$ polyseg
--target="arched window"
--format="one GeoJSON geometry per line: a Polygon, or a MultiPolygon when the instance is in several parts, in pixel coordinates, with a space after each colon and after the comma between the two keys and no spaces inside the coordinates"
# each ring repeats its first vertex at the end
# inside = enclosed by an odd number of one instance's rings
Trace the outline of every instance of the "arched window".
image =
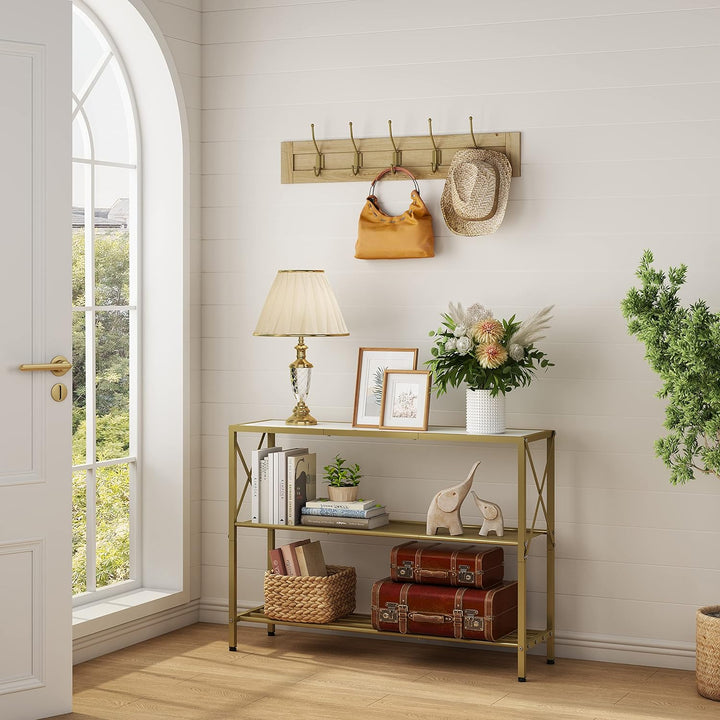
{"type": "Polygon", "coordinates": [[[138,190],[139,138],[133,94],[122,62],[107,32],[86,8],[73,7],[73,56],[72,79],[73,150],[72,173],[73,213],[73,593],[79,603],[117,592],[124,592],[140,585],[140,525],[137,515],[141,465],[138,443],[139,404],[138,359],[141,350],[139,338],[139,255],[138,190]]]}
{"type": "Polygon", "coordinates": [[[74,539],[77,553],[73,632],[77,662],[122,645],[121,637],[134,635],[181,613],[190,599],[190,438],[189,161],[188,123],[180,78],[163,34],[143,0],[75,0],[73,93],[75,281],[74,285],[76,378],[74,539]]]}

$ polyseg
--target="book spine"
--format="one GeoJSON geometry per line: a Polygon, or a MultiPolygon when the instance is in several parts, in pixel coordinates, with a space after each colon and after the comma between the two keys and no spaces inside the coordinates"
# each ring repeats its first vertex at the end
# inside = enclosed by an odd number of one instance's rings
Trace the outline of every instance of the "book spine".
{"type": "Polygon", "coordinates": [[[363,518],[328,516],[302,515],[302,525],[333,527],[348,527],[367,528],[369,523],[369,519],[363,518]]]}
{"type": "Polygon", "coordinates": [[[317,500],[309,501],[306,503],[306,507],[315,508],[331,508],[351,510],[365,510],[372,507],[376,504],[373,500],[364,501],[366,500],[344,502],[338,501],[332,501],[325,499],[319,499],[317,500]]]}
{"type": "Polygon", "coordinates": [[[339,517],[368,518],[381,514],[385,511],[384,507],[372,508],[365,510],[357,510],[337,508],[316,508],[305,506],[301,511],[303,515],[339,517]]]}
{"type": "Polygon", "coordinates": [[[281,550],[287,575],[295,576],[300,574],[297,559],[297,555],[294,544],[289,544],[281,547],[281,550]]]}
{"type": "Polygon", "coordinates": [[[286,575],[287,573],[282,552],[279,548],[274,548],[269,551],[272,569],[272,573],[279,575],[286,575]]]}
{"type": "Polygon", "coordinates": [[[265,523],[270,523],[270,511],[269,464],[272,456],[265,456],[260,462],[260,503],[259,514],[260,522],[265,523]]]}
{"type": "Polygon", "coordinates": [[[297,511],[296,504],[296,489],[295,485],[297,456],[289,456],[287,463],[287,525],[296,525],[295,519],[297,511]]]}
{"type": "Polygon", "coordinates": [[[251,473],[251,522],[256,523],[260,522],[260,464],[259,451],[256,450],[252,452],[251,473]]]}
{"type": "Polygon", "coordinates": [[[277,524],[277,498],[278,494],[277,481],[277,464],[278,456],[282,453],[276,453],[271,456],[269,465],[270,479],[270,491],[271,495],[270,500],[270,518],[269,522],[272,524],[277,524]]]}
{"type": "Polygon", "coordinates": [[[282,453],[278,453],[279,457],[278,462],[278,478],[277,515],[277,524],[287,525],[287,469],[288,457],[282,453]]]}

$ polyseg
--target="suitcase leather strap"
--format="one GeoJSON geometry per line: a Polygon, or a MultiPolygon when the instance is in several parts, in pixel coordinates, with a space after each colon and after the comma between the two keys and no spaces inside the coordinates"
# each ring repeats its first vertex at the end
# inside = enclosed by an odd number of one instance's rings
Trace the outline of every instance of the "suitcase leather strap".
{"type": "Polygon", "coordinates": [[[403,585],[400,592],[398,603],[398,628],[400,633],[405,634],[407,633],[408,625],[408,610],[407,599],[409,591],[412,585],[408,583],[403,585]]]}
{"type": "Polygon", "coordinates": [[[466,588],[460,588],[455,592],[453,615],[453,634],[456,639],[461,639],[463,636],[463,597],[466,591],[466,588]]]}

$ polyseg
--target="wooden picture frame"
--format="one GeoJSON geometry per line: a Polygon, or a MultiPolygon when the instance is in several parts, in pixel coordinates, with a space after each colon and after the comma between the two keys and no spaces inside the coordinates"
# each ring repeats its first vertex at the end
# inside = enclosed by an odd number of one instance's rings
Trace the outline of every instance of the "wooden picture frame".
{"type": "Polygon", "coordinates": [[[385,369],[409,370],[415,370],[417,366],[418,348],[383,348],[359,347],[354,405],[352,423],[353,427],[377,428],[379,425],[385,369]]]}
{"type": "Polygon", "coordinates": [[[384,429],[415,430],[427,431],[429,413],[431,382],[431,375],[429,371],[415,370],[385,370],[379,428],[384,429]]]}

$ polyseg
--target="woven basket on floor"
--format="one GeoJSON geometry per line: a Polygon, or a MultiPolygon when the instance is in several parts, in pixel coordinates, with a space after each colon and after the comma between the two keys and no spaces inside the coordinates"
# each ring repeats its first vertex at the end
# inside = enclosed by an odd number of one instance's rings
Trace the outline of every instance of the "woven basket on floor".
{"type": "Polygon", "coordinates": [[[708,606],[701,608],[697,611],[696,631],[696,676],[698,693],[705,697],[714,700],[720,700],[720,617],[713,617],[707,613],[720,613],[720,606],[708,606]]]}
{"type": "Polygon", "coordinates": [[[354,567],[333,566],[329,564],[327,577],[278,575],[267,571],[264,578],[265,615],[274,619],[294,622],[327,623],[349,614],[355,609],[355,596],[356,576],[354,567]]]}

